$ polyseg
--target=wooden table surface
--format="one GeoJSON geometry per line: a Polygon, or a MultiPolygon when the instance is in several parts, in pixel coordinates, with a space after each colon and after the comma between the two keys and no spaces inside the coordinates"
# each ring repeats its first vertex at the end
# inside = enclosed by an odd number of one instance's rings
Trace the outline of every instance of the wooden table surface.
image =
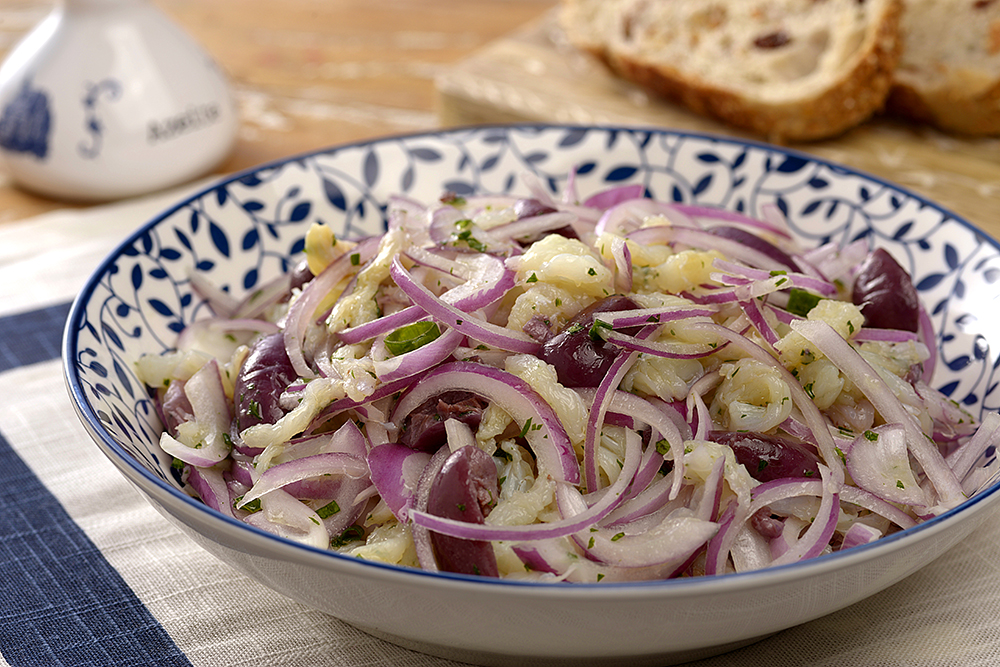
{"type": "MultiPolygon", "coordinates": [[[[238,105],[240,128],[234,151],[217,172],[223,174],[325,146],[389,134],[486,121],[560,121],[648,125],[733,134],[733,130],[665,103],[656,102],[561,43],[552,12],[559,0],[149,0],[198,40],[229,75],[238,105]]],[[[1000,138],[965,139],[878,118],[833,139],[797,148],[899,183],[957,212],[1000,240],[1000,138]]],[[[0,0],[0,58],[48,13],[62,0],[0,0]]],[[[0,159],[0,225],[68,205],[21,191],[12,183],[0,159]]]]}
{"type": "MultiPolygon", "coordinates": [[[[185,29],[209,52],[229,75],[237,100],[241,123],[236,147],[218,173],[227,173],[275,159],[329,145],[392,133],[438,128],[434,76],[490,42],[547,12],[557,0],[150,0],[185,29]]],[[[0,0],[0,58],[4,57],[17,41],[55,7],[57,0],[0,0]]],[[[52,201],[17,189],[0,161],[0,224],[67,207],[66,202],[52,201]]]]}

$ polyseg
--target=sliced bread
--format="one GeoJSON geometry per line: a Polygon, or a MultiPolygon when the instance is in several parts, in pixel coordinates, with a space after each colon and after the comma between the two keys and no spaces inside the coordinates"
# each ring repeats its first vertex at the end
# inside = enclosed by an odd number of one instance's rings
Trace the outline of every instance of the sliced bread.
{"type": "Polygon", "coordinates": [[[904,0],[904,12],[901,24],[903,50],[887,105],[887,111],[930,124],[949,132],[973,135],[1000,135],[1000,0],[904,0]]]}
{"type": "Polygon", "coordinates": [[[690,109],[779,142],[806,141],[834,136],[864,121],[884,105],[899,56],[900,0],[563,0],[559,21],[570,43],[597,56],[619,75],[690,109]]]}

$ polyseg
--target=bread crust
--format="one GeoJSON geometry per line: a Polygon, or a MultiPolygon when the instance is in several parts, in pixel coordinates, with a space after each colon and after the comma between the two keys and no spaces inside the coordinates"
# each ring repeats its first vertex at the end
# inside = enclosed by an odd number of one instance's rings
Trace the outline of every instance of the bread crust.
{"type": "MultiPolygon", "coordinates": [[[[980,66],[982,76],[993,77],[989,85],[971,85],[962,79],[961,68],[973,66],[972,56],[961,55],[963,46],[972,54],[981,49],[995,54],[1000,44],[956,44],[950,48],[950,62],[940,62],[919,52],[923,45],[916,36],[909,34],[908,23],[917,23],[912,29],[927,31],[933,26],[921,11],[921,7],[906,5],[904,11],[914,13],[911,19],[908,14],[902,23],[904,53],[886,104],[886,112],[920,123],[930,125],[949,133],[972,136],[1000,135],[1000,72],[980,66]],[[907,57],[906,49],[915,49],[918,53],[911,58],[907,57]]],[[[974,4],[967,7],[955,8],[956,23],[960,26],[971,20],[989,20],[964,13],[960,10],[976,12],[974,4]]],[[[1000,24],[994,21],[996,29],[1000,29],[1000,24]]]]}
{"type": "Polygon", "coordinates": [[[921,92],[909,85],[897,81],[891,89],[886,105],[887,112],[918,122],[931,125],[943,131],[955,134],[974,136],[991,136],[1000,135],[1000,81],[984,93],[973,97],[952,93],[921,92]]]}
{"type": "Polygon", "coordinates": [[[600,48],[591,43],[581,45],[600,59],[615,73],[666,99],[685,106],[694,111],[762,136],[771,142],[782,143],[813,141],[838,135],[864,121],[883,108],[893,83],[893,73],[900,58],[901,44],[899,29],[902,6],[900,0],[891,0],[873,35],[862,44],[860,51],[837,79],[812,96],[785,102],[769,102],[752,98],[704,81],[662,63],[651,63],[608,48],[600,48]]]}

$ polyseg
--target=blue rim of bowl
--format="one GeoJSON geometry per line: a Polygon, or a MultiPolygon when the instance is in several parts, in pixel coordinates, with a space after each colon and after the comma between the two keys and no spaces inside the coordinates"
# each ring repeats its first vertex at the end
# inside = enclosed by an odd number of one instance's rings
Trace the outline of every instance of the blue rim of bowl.
{"type": "Polygon", "coordinates": [[[181,208],[205,196],[219,187],[236,182],[255,173],[312,157],[393,140],[461,135],[489,131],[521,131],[578,130],[659,134],[750,147],[799,158],[894,189],[944,214],[953,222],[967,227],[1000,251],[1000,243],[967,220],[945,207],[903,186],[867,172],[800,151],[759,141],[703,132],[683,131],[649,126],[528,123],[499,123],[470,125],[439,130],[391,134],[317,149],[262,163],[216,180],[156,215],[138,228],[108,254],[91,275],[72,304],[63,332],[62,355],[64,378],[74,407],[90,433],[100,435],[105,453],[112,452],[144,481],[166,492],[173,498],[215,519],[299,552],[330,558],[334,561],[406,576],[426,577],[434,580],[496,588],[538,589],[547,595],[557,591],[572,595],[574,590],[587,591],[588,595],[596,591],[684,591],[692,586],[701,589],[722,586],[729,590],[736,588],[753,588],[800,576],[799,571],[825,568],[836,565],[843,569],[858,560],[867,560],[868,553],[895,549],[901,542],[937,527],[954,516],[968,512],[1000,492],[1000,475],[994,475],[990,484],[959,505],[912,527],[891,534],[867,544],[793,563],[756,570],[722,575],[628,582],[586,583],[546,582],[486,578],[443,572],[433,572],[409,567],[359,559],[332,551],[305,545],[273,534],[222,514],[152,474],[109,435],[88,402],[70,361],[77,356],[76,338],[72,334],[99,280],[122,253],[146,232],[181,208]]]}

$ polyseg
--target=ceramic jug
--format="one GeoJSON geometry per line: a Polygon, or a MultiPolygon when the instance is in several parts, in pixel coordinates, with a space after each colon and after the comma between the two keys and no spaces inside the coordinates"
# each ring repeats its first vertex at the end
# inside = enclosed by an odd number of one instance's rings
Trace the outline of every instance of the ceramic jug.
{"type": "Polygon", "coordinates": [[[0,157],[14,181],[25,189],[54,198],[89,201],[117,199],[155,191],[193,179],[210,171],[228,155],[235,138],[237,119],[227,78],[197,43],[147,0],[59,0],[53,11],[12,50],[0,68],[0,157]]]}

